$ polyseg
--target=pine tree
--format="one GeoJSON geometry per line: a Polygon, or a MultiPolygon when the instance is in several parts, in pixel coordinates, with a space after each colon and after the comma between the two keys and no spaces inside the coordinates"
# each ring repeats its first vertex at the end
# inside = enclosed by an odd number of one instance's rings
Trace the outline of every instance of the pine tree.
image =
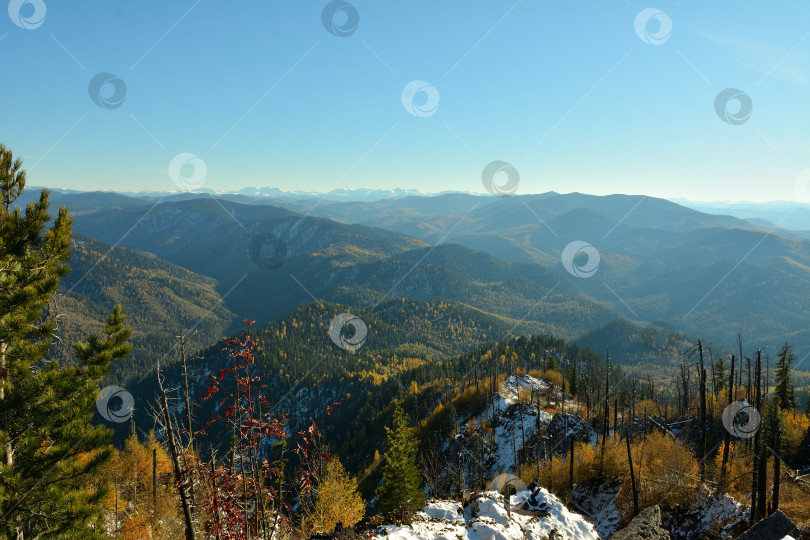
{"type": "Polygon", "coordinates": [[[775,393],[779,398],[781,407],[788,410],[797,407],[791,375],[791,364],[796,358],[791,346],[785,343],[778,353],[778,358],[775,369],[775,393]]]}
{"type": "Polygon", "coordinates": [[[102,426],[93,427],[92,422],[99,381],[109,372],[110,362],[128,355],[130,329],[124,327],[124,318],[118,305],[108,320],[102,338],[90,337],[86,343],[76,346],[77,361],[65,366],[47,357],[56,325],[47,307],[58,289],[60,280],[68,271],[71,242],[71,220],[65,207],[61,208],[51,227],[47,230],[44,225],[50,220],[48,190],[43,190],[38,200],[27,205],[24,212],[14,204],[25,188],[26,175],[20,159],[14,159],[11,152],[0,144],[0,347],[0,537],[20,538],[45,537],[96,538],[93,526],[101,524],[102,486],[88,480],[112,454],[108,444],[112,431],[102,426]]]}
{"type": "Polygon", "coordinates": [[[398,406],[393,413],[392,427],[386,427],[386,451],[384,455],[385,462],[382,472],[383,483],[377,490],[380,510],[400,519],[408,519],[412,513],[423,505],[424,499],[424,493],[420,487],[420,473],[415,461],[417,452],[418,442],[414,435],[410,432],[402,408],[398,406]]]}

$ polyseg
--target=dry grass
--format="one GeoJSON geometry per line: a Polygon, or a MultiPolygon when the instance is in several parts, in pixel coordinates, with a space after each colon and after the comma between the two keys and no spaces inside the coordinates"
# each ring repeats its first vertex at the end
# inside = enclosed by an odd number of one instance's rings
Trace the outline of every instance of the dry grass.
{"type": "Polygon", "coordinates": [[[791,481],[787,480],[782,483],[780,490],[780,503],[779,508],[801,529],[810,531],[810,493],[804,491],[791,481]]]}

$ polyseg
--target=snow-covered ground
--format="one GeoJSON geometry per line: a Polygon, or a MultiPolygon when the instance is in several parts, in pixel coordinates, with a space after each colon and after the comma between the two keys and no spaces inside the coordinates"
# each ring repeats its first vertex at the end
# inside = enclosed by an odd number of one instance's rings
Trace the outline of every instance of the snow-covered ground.
{"type": "Polygon", "coordinates": [[[541,428],[548,424],[552,419],[552,415],[546,411],[540,410],[532,403],[519,403],[519,392],[542,392],[553,391],[548,383],[527,375],[519,376],[512,376],[508,377],[502,384],[499,392],[487,412],[488,417],[492,417],[494,407],[494,414],[499,420],[494,431],[495,440],[494,457],[491,467],[492,474],[504,472],[515,472],[516,452],[522,447],[524,438],[528,441],[535,432],[538,422],[541,428]]]}
{"type": "Polygon", "coordinates": [[[677,508],[663,519],[663,524],[670,532],[674,540],[687,539],[697,536],[709,536],[717,538],[731,538],[734,532],[742,522],[748,520],[750,511],[748,506],[740,503],[726,493],[716,497],[705,485],[690,509],[677,508]]]}
{"type": "Polygon", "coordinates": [[[581,516],[568,510],[554,495],[541,487],[533,491],[525,490],[511,496],[508,510],[503,496],[494,491],[486,492],[476,497],[464,508],[455,501],[438,501],[430,502],[414,516],[413,523],[407,526],[387,525],[379,530],[380,535],[395,540],[427,539],[432,540],[519,540],[523,539],[536,540],[599,540],[595,527],[581,516]]]}
{"type": "Polygon", "coordinates": [[[596,481],[586,485],[575,485],[572,494],[572,502],[571,507],[582,513],[593,525],[602,538],[608,538],[617,530],[620,519],[616,498],[621,486],[615,483],[596,481]]]}
{"type": "MultiPolygon", "coordinates": [[[[490,477],[503,473],[514,473],[518,455],[524,445],[530,442],[538,431],[546,429],[556,416],[542,409],[548,401],[556,404],[561,402],[561,393],[559,389],[542,380],[526,375],[511,375],[505,379],[485,410],[477,418],[477,424],[473,437],[468,431],[470,418],[458,418],[459,433],[446,443],[444,450],[448,451],[454,443],[457,447],[454,451],[459,452],[460,459],[478,459],[485,464],[485,470],[490,477]],[[476,436],[483,448],[483,457],[475,458],[473,448],[476,436]],[[482,429],[481,422],[486,422],[496,427],[490,431],[482,429]],[[519,398],[523,392],[523,401],[519,398]]],[[[589,440],[593,444],[597,438],[595,432],[588,426],[586,436],[579,440],[589,440]]],[[[569,415],[576,411],[576,403],[566,398],[565,409],[569,415]]]]}
{"type": "Polygon", "coordinates": [[[518,395],[519,391],[527,391],[544,392],[549,391],[553,388],[546,382],[528,375],[511,375],[504,380],[501,386],[499,393],[507,405],[514,405],[518,400],[518,395]]]}

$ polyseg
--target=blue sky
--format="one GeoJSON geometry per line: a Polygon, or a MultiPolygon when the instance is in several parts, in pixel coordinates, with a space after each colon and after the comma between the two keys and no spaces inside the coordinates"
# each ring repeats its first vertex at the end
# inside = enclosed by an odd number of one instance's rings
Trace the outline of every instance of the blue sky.
{"type": "MultiPolygon", "coordinates": [[[[0,140],[26,161],[30,184],[78,189],[175,190],[168,165],[178,153],[195,154],[206,167],[202,187],[221,190],[257,186],[323,191],[339,188],[406,188],[484,192],[480,172],[494,159],[510,163],[521,173],[517,193],[566,192],[633,193],[704,200],[800,200],[795,179],[810,166],[810,2],[679,1],[651,4],[629,1],[351,1],[331,19],[338,29],[345,24],[345,13],[355,9],[360,23],[346,37],[331,34],[321,20],[328,2],[303,0],[234,3],[216,0],[37,2],[12,0],[8,16],[0,16],[0,54],[5,74],[0,140]],[[727,88],[741,89],[753,106],[750,117],[737,125],[723,121],[714,108],[717,95],[727,88]],[[114,73],[127,88],[120,106],[107,109],[94,103],[87,88],[98,73],[114,73]],[[403,107],[402,90],[413,80],[430,83],[439,104],[419,117],[403,107]],[[636,34],[635,20],[644,9],[657,8],[657,14],[636,34]],[[662,32],[661,21],[671,21],[671,33],[662,32]]],[[[186,165],[179,174],[195,181],[193,165],[186,165]]],[[[102,98],[114,97],[112,84],[101,85],[102,98]]],[[[424,106],[425,93],[416,93],[415,111],[424,106]]],[[[733,99],[725,110],[733,116],[740,105],[733,99]]]]}

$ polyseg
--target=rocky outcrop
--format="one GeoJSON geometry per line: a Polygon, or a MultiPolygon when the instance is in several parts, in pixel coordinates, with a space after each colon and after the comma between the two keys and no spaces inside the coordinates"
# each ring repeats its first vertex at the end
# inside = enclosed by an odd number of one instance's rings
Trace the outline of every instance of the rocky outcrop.
{"type": "Polygon", "coordinates": [[[701,486],[696,497],[691,498],[688,505],[677,505],[665,513],[662,518],[662,524],[670,533],[672,540],[691,540],[695,538],[732,538],[743,532],[747,527],[747,522],[749,518],[749,507],[736,501],[733,497],[726,494],[717,494],[705,486],[701,486]]]}
{"type": "Polygon", "coordinates": [[[661,514],[659,506],[655,506],[647,508],[641,512],[625,527],[611,536],[611,540],[635,540],[639,539],[652,540],[670,540],[670,533],[661,527],[661,514]]]}
{"type": "Polygon", "coordinates": [[[790,536],[796,539],[800,537],[798,529],[782,511],[778,510],[773,514],[757,523],[740,536],[737,540],[781,540],[786,536],[790,536]]]}
{"type": "Polygon", "coordinates": [[[601,538],[609,538],[617,529],[620,518],[616,499],[622,485],[617,481],[606,481],[597,478],[587,483],[574,485],[568,507],[586,517],[595,527],[601,538]]]}
{"type": "Polygon", "coordinates": [[[545,435],[549,438],[551,453],[558,454],[564,454],[569,450],[571,439],[578,442],[587,442],[590,438],[590,431],[586,423],[577,415],[562,413],[556,413],[546,429],[545,435]]]}

